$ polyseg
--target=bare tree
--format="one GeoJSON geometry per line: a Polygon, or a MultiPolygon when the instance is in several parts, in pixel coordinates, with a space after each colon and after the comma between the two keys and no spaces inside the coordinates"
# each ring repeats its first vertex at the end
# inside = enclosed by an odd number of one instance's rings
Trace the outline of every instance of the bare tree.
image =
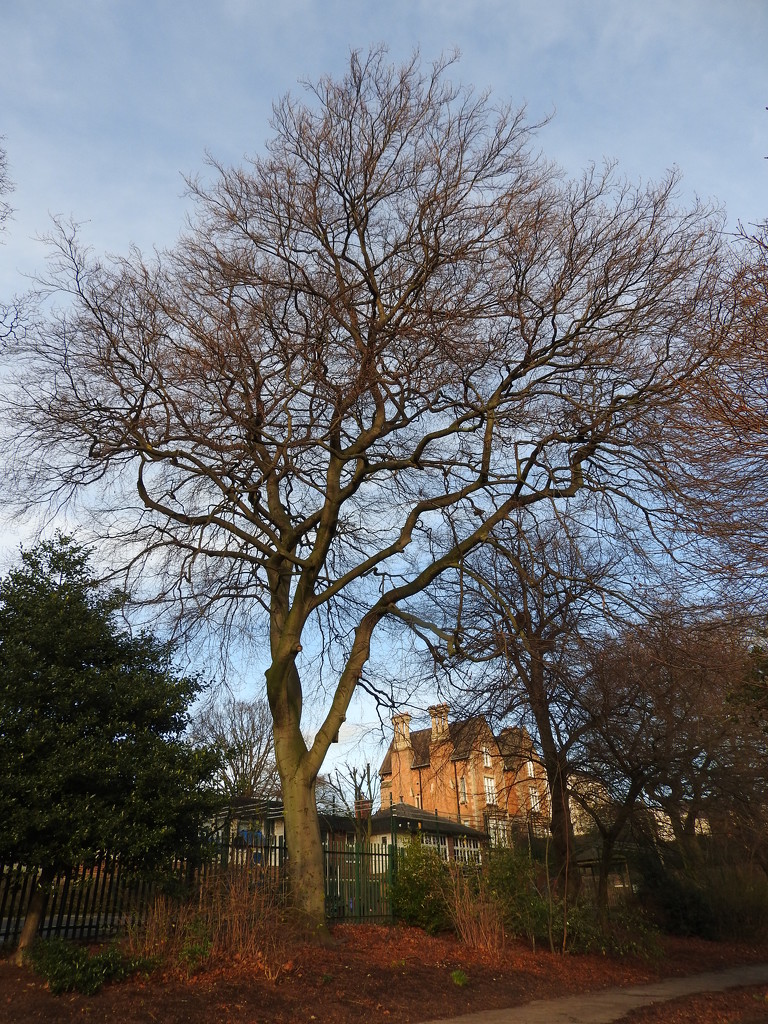
{"type": "Polygon", "coordinates": [[[689,474],[684,485],[691,499],[681,513],[681,525],[692,535],[698,535],[707,547],[708,569],[728,580],[730,595],[740,594],[757,609],[764,608],[764,585],[768,544],[768,488],[765,470],[768,454],[768,221],[752,230],[740,229],[729,278],[729,289],[723,293],[722,302],[730,307],[729,339],[710,373],[701,376],[689,392],[688,401],[676,407],[667,424],[670,450],[675,452],[682,472],[689,474]]]}
{"type": "Polygon", "coordinates": [[[263,800],[276,796],[279,791],[279,779],[275,762],[271,728],[272,724],[268,703],[264,699],[241,700],[228,696],[202,707],[193,718],[190,731],[193,741],[218,750],[222,757],[219,769],[214,781],[220,790],[229,797],[240,797],[263,800]]]}
{"type": "Polygon", "coordinates": [[[7,155],[5,149],[0,146],[0,230],[4,229],[4,223],[11,214],[11,207],[1,198],[9,193],[12,189],[10,178],[7,165],[7,155]]]}
{"type": "Polygon", "coordinates": [[[734,695],[743,687],[749,671],[749,648],[743,623],[661,601],[653,615],[604,640],[594,648],[590,676],[582,699],[591,716],[577,748],[586,775],[601,784],[577,794],[582,807],[591,817],[602,840],[598,899],[601,907],[606,908],[608,871],[615,847],[627,825],[640,798],[666,813],[683,860],[691,864],[697,860],[697,824],[741,812],[750,794],[764,791],[767,765],[760,733],[738,716],[734,695]]]}
{"type": "Polygon", "coordinates": [[[445,578],[439,583],[439,603],[446,614],[442,633],[452,624],[456,652],[447,664],[453,669],[462,664],[471,666],[464,683],[453,670],[448,676],[452,699],[459,695],[468,712],[480,710],[497,720],[517,719],[526,723],[538,740],[550,790],[553,862],[558,879],[575,895],[579,886],[579,872],[572,870],[573,832],[569,798],[573,751],[590,719],[582,699],[587,677],[589,636],[604,631],[607,619],[625,609],[629,598],[626,581],[627,557],[617,540],[602,546],[579,530],[575,518],[544,520],[522,513],[497,527],[487,541],[466,559],[455,579],[445,578]]]}
{"type": "Polygon", "coordinates": [[[375,628],[384,620],[408,617],[412,600],[461,561],[513,512],[538,505],[563,508],[577,493],[620,496],[662,514],[678,494],[664,438],[665,417],[717,355],[722,329],[713,300],[720,274],[720,224],[705,208],[678,209],[673,175],[656,187],[630,187],[607,168],[568,182],[534,153],[525,116],[451,84],[444,60],[423,71],[417,58],[395,69],[381,50],[352,57],[345,77],[309,85],[309,102],[286,98],[275,106],[269,151],[241,169],[219,168],[215,184],[191,183],[197,214],[176,247],[146,262],[138,253],[104,263],[89,258],[66,228],[60,233],[52,283],[67,293],[67,306],[12,352],[16,381],[5,402],[8,493],[26,513],[37,502],[55,508],[78,499],[102,534],[137,552],[131,568],[164,581],[163,596],[204,617],[267,630],[271,662],[265,674],[297,906],[322,934],[324,915],[321,852],[314,783],[365,669],[375,628]],[[321,642],[329,652],[326,714],[310,745],[302,735],[303,668],[321,642]]]}
{"type": "MultiPolygon", "coordinates": [[[[25,304],[21,299],[17,298],[12,303],[0,299],[0,343],[18,333],[21,329],[25,304]]],[[[4,233],[7,220],[11,217],[12,211],[11,206],[5,201],[4,197],[12,192],[13,186],[8,170],[7,154],[4,148],[0,145],[0,237],[4,233]]],[[[0,138],[0,143],[4,140],[0,138]]]]}

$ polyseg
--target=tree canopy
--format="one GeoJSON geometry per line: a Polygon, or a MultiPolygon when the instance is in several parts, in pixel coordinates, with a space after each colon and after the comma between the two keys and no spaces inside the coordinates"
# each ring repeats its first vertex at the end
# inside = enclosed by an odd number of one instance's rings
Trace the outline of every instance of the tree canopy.
{"type": "Polygon", "coordinates": [[[174,671],[171,648],[146,632],[134,635],[119,626],[116,615],[125,595],[104,593],[95,585],[87,552],[70,539],[61,537],[22,552],[20,564],[0,580],[0,819],[0,857],[56,870],[76,865],[100,851],[117,852],[136,865],[149,865],[198,845],[201,817],[211,801],[204,789],[217,762],[211,752],[194,748],[184,740],[188,707],[201,683],[174,671]]]}
{"type": "Polygon", "coordinates": [[[15,384],[7,390],[5,439],[12,496],[21,507],[84,500],[94,522],[164,584],[161,595],[210,623],[243,617],[252,631],[262,625],[270,660],[266,675],[297,903],[320,928],[323,918],[322,863],[314,795],[315,780],[368,663],[374,631],[380,623],[414,624],[417,601],[439,577],[457,572],[466,556],[511,515],[540,506],[565,517],[587,507],[594,518],[625,515],[674,522],[685,482],[664,430],[671,411],[718,359],[728,324],[721,299],[722,239],[720,219],[704,206],[679,207],[674,174],[657,185],[630,186],[608,166],[569,181],[537,154],[525,114],[451,83],[449,61],[391,67],[384,50],[352,55],[346,75],[308,85],[306,102],[288,96],[275,105],[269,148],[242,168],[217,168],[216,182],[190,181],[196,212],[178,246],[147,261],[139,253],[108,261],[93,260],[66,226],[60,232],[52,284],[68,297],[65,306],[13,349],[15,384]],[[305,671],[319,643],[325,652],[325,716],[310,743],[302,732],[305,671]]]}
{"type": "Polygon", "coordinates": [[[279,795],[279,779],[275,763],[269,707],[265,699],[244,700],[228,695],[201,707],[192,719],[190,734],[193,741],[205,747],[217,750],[221,756],[213,781],[217,789],[228,797],[267,801],[279,795]]]}

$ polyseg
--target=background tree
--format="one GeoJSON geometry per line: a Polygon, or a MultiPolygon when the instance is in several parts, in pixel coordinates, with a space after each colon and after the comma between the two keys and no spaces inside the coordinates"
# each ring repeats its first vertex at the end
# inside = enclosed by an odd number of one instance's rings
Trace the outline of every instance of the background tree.
{"type": "Polygon", "coordinates": [[[692,610],[668,607],[644,627],[643,636],[651,694],[663,696],[655,700],[657,717],[667,725],[670,756],[663,761],[658,783],[646,793],[652,805],[661,808],[671,826],[683,864],[693,870],[703,862],[702,831],[707,832],[709,846],[742,829],[764,802],[768,761],[759,721],[755,718],[750,685],[756,664],[752,642],[752,622],[725,616],[698,615],[692,610]]]}
{"type": "MultiPolygon", "coordinates": [[[[458,578],[438,583],[432,602],[444,611],[441,633],[455,638],[454,656],[446,661],[451,700],[460,699],[465,714],[481,712],[496,721],[521,721],[537,739],[548,781],[551,803],[552,861],[554,872],[574,896],[579,886],[578,870],[570,870],[574,841],[570,810],[571,757],[589,718],[582,700],[588,661],[585,647],[592,631],[604,629],[608,611],[617,605],[625,563],[615,543],[609,556],[577,529],[577,522],[546,521],[521,513],[495,529],[486,542],[466,559],[458,578]],[[462,665],[467,671],[462,683],[455,670],[462,665]]],[[[425,615],[422,632],[426,644],[431,644],[425,615]]]]}
{"type": "Polygon", "coordinates": [[[607,904],[607,883],[611,859],[639,801],[667,816],[682,862],[692,869],[701,862],[699,842],[700,827],[734,832],[738,821],[744,821],[751,794],[764,792],[766,759],[759,732],[739,718],[734,698],[748,675],[749,651],[743,623],[667,602],[659,605],[655,614],[627,626],[594,645],[588,681],[582,700],[591,717],[576,750],[586,779],[596,784],[576,791],[576,796],[601,837],[599,900],[603,910],[607,904]]]}
{"type": "Polygon", "coordinates": [[[732,259],[728,287],[721,300],[730,307],[731,324],[726,345],[710,373],[699,378],[690,391],[688,401],[676,407],[667,424],[670,447],[679,453],[681,470],[689,475],[684,485],[692,499],[680,512],[680,526],[705,544],[709,575],[720,574],[732,602],[738,594],[756,616],[764,615],[766,555],[768,548],[768,489],[765,469],[768,455],[768,228],[768,221],[749,230],[742,228],[732,259]]]}
{"type": "MultiPolygon", "coordinates": [[[[16,299],[13,303],[6,301],[4,297],[0,297],[0,342],[10,337],[21,329],[24,304],[20,299],[16,299]]],[[[11,216],[12,210],[9,204],[5,201],[5,197],[12,191],[13,187],[8,170],[7,154],[0,138],[0,245],[5,229],[6,222],[11,216]]]]}
{"type": "Polygon", "coordinates": [[[354,819],[356,840],[363,843],[371,837],[371,816],[376,801],[380,794],[380,778],[377,772],[372,772],[369,762],[363,767],[346,762],[328,775],[318,779],[318,808],[325,813],[338,813],[354,819]]]}
{"type": "Polygon", "coordinates": [[[417,59],[395,69],[381,50],[352,56],[346,76],[310,84],[307,104],[289,97],[276,104],[268,152],[239,169],[219,168],[216,183],[190,182],[198,213],[179,245],[146,263],[137,252],[107,263],[91,260],[66,228],[60,233],[52,283],[67,295],[67,306],[12,352],[15,376],[4,405],[9,498],[23,508],[84,499],[97,530],[137,554],[131,568],[165,580],[162,597],[211,623],[245,621],[251,634],[263,625],[271,651],[266,683],[285,810],[294,900],[320,935],[324,928],[323,865],[314,789],[318,773],[367,665],[375,629],[383,620],[408,620],[413,600],[441,575],[456,572],[463,559],[512,513],[537,506],[566,509],[574,495],[622,495],[662,516],[681,499],[664,432],[665,415],[717,356],[723,327],[713,298],[719,284],[722,232],[706,208],[678,209],[673,175],[656,187],[630,187],[607,168],[569,182],[535,154],[523,115],[451,84],[445,61],[423,71],[417,59]],[[320,645],[326,650],[325,717],[309,745],[302,731],[305,670],[320,645]]]}
{"type": "Polygon", "coordinates": [[[7,161],[7,154],[4,147],[0,146],[0,231],[4,229],[4,224],[11,213],[11,208],[2,197],[10,193],[12,186],[8,172],[7,161]]]}
{"type": "Polygon", "coordinates": [[[93,581],[87,552],[71,540],[61,537],[21,553],[21,564],[0,581],[0,815],[0,858],[42,868],[41,878],[21,935],[18,955],[34,938],[39,924],[45,890],[60,869],[72,869],[101,850],[120,855],[136,867],[151,867],[176,854],[195,851],[202,817],[211,805],[209,781],[216,764],[215,755],[184,741],[188,705],[200,688],[198,681],[174,672],[171,649],[146,632],[134,637],[117,625],[116,615],[125,595],[102,593],[93,581]]]}
{"type": "Polygon", "coordinates": [[[241,700],[228,696],[204,705],[195,715],[191,723],[190,736],[195,743],[218,750],[221,760],[213,780],[217,789],[228,797],[235,797],[265,801],[279,794],[279,778],[275,762],[271,726],[271,716],[267,702],[263,699],[241,700]]]}

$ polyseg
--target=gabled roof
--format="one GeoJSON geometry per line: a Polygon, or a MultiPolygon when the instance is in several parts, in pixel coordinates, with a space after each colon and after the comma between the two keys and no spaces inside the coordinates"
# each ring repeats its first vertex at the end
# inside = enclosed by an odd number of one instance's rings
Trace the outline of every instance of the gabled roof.
{"type": "Polygon", "coordinates": [[[493,739],[493,734],[484,716],[478,715],[465,720],[450,723],[449,727],[450,737],[454,745],[454,752],[451,759],[458,760],[467,759],[472,753],[479,750],[483,741],[489,737],[493,739]]]}
{"type": "MultiPolygon", "coordinates": [[[[465,720],[448,723],[448,740],[453,746],[451,760],[465,760],[480,749],[482,741],[488,738],[493,738],[493,734],[484,716],[478,715],[465,720]]],[[[432,740],[432,732],[430,727],[410,732],[410,745],[413,752],[413,756],[410,767],[414,769],[430,767],[430,747],[432,740]]],[[[394,742],[392,740],[379,770],[380,775],[392,774],[391,762],[394,742]]]]}
{"type": "Polygon", "coordinates": [[[502,729],[497,739],[498,746],[503,760],[504,770],[515,770],[519,768],[522,762],[532,757],[533,745],[527,730],[521,726],[502,729]]]}

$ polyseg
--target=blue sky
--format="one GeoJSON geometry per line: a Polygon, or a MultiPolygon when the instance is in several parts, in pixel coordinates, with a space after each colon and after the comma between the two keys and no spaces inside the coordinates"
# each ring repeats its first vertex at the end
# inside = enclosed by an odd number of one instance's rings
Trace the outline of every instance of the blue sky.
{"type": "Polygon", "coordinates": [[[542,152],[576,175],[591,161],[615,159],[628,179],[656,179],[674,165],[682,171],[684,199],[697,194],[725,205],[729,226],[765,220],[768,209],[768,0],[487,0],[390,0],[386,3],[339,0],[0,0],[0,127],[16,189],[10,201],[16,210],[0,250],[0,297],[7,300],[43,262],[43,247],[35,238],[49,230],[51,214],[75,218],[95,252],[123,252],[133,243],[144,249],[172,245],[187,209],[182,175],[202,169],[206,150],[226,165],[263,149],[272,101],[287,91],[301,93],[300,79],[343,73],[350,49],[385,43],[396,63],[419,47],[426,62],[457,47],[463,56],[453,76],[517,105],[526,101],[531,120],[553,119],[539,134],[542,152]]]}
{"type": "Polygon", "coordinates": [[[342,73],[350,49],[384,42],[397,62],[418,46],[426,61],[458,47],[463,57],[454,76],[516,103],[527,102],[531,119],[554,118],[539,134],[543,151],[575,175],[590,161],[614,158],[628,178],[658,179],[673,164],[681,168],[686,192],[725,203],[730,225],[768,217],[768,3],[764,0],[552,0],[540,3],[486,0],[392,0],[387,4],[348,0],[76,0],[0,0],[0,124],[16,189],[11,201],[17,212],[0,250],[0,295],[24,286],[19,272],[31,272],[42,263],[42,248],[33,238],[47,231],[53,213],[85,222],[84,235],[97,251],[123,252],[131,242],[143,248],[172,244],[187,208],[182,175],[201,169],[206,149],[226,164],[263,148],[272,100],[289,90],[300,92],[299,79],[342,73]]]}

